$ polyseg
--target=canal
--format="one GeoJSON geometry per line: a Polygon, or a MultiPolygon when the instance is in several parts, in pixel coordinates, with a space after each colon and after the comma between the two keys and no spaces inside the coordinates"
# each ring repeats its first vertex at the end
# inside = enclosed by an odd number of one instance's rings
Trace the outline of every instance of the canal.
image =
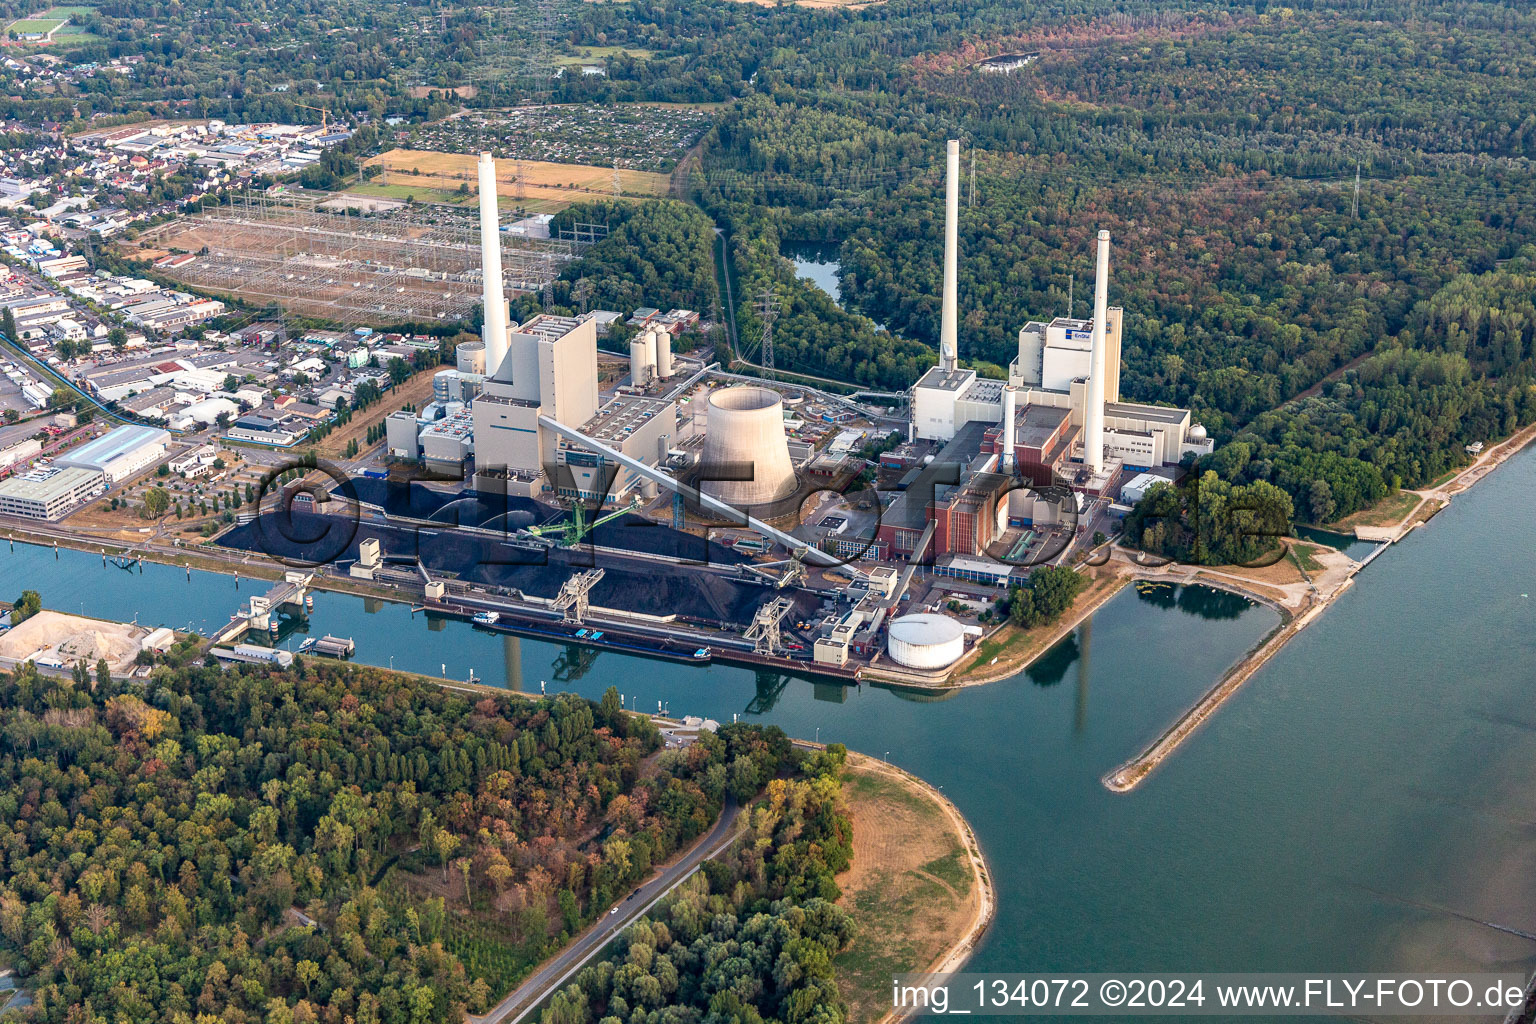
{"type": "MultiPolygon", "coordinates": [[[[1276,613],[1221,592],[1161,585],[1127,588],[1025,675],[935,700],[875,687],[849,688],[723,666],[689,667],[483,634],[460,622],[431,622],[405,605],[317,594],[312,629],[358,639],[360,661],[462,678],[470,673],[532,692],[573,690],[594,698],[615,684],[634,707],[776,723],[793,735],[837,742],[902,765],[944,789],[973,824],[992,866],[1000,900],[999,916],[970,966],[975,970],[1528,970],[1536,961],[1536,945],[1491,925],[1536,931],[1536,796],[1525,782],[1536,756],[1536,712],[1531,705],[1536,583],[1525,554],[1536,548],[1536,522],[1522,510],[1536,485],[1536,455],[1516,457],[1366,570],[1332,608],[1269,663],[1175,756],[1130,795],[1111,795],[1099,779],[1149,740],[1277,623],[1276,613]]],[[[50,608],[178,626],[217,627],[256,583],[153,565],[138,573],[102,566],[99,556],[19,545],[0,551],[0,593],[36,586],[50,608]]]]}

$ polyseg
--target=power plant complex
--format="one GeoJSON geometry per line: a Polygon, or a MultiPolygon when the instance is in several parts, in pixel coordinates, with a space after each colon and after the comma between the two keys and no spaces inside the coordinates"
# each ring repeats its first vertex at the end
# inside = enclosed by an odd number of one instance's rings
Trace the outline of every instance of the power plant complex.
{"type": "MultiPolygon", "coordinates": [[[[611,389],[599,390],[598,317],[538,314],[522,324],[512,322],[503,281],[494,160],[482,153],[478,165],[484,308],[482,342],[459,346],[455,365],[437,373],[430,407],[390,415],[385,430],[390,453],[469,481],[469,492],[512,500],[557,499],[573,504],[565,535],[581,538],[590,513],[596,526],[644,509],[674,530],[722,538],[735,555],[728,576],[763,589],[741,612],[737,646],[759,658],[784,658],[797,649],[822,672],[857,674],[873,658],[895,673],[940,674],[963,656],[971,628],[912,598],[941,586],[997,588],[1022,579],[1033,565],[1062,562],[1086,535],[1158,479],[1172,478],[1185,455],[1209,453],[1213,444],[1187,410],[1120,400],[1123,310],[1109,305],[1109,232],[1098,232],[1092,318],[1026,322],[1005,380],[984,378],[959,363],[959,146],[950,140],[946,155],[942,314],[937,362],[903,395],[884,395],[885,406],[866,405],[802,385],[739,378],[716,365],[674,354],[670,331],[643,323],[622,354],[608,360],[611,389]],[[876,467],[859,453],[869,442],[883,442],[876,467]],[[877,490],[845,493],[877,470],[877,490]]],[[[555,604],[579,615],[602,596],[604,569],[566,579],[555,604]]],[[[545,539],[553,528],[533,522],[518,533],[545,539]]],[[[696,569],[700,584],[720,566],[696,569]]],[[[437,601],[452,597],[439,583],[437,601]]]]}

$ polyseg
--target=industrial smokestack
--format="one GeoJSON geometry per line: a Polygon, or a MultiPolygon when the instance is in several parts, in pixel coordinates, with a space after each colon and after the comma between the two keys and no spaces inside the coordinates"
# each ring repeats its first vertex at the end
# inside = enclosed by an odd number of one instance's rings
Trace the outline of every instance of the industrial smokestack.
{"type": "Polygon", "coordinates": [[[495,164],[491,152],[481,152],[478,163],[478,180],[483,280],[485,374],[495,377],[508,351],[508,326],[507,307],[503,287],[495,164]]]}
{"type": "Polygon", "coordinates": [[[959,140],[948,140],[947,147],[946,193],[943,286],[940,349],[940,366],[946,370],[955,370],[957,363],[957,271],[958,249],[959,172],[959,140]]]}
{"type": "Polygon", "coordinates": [[[1105,403],[1107,296],[1109,268],[1109,231],[1101,230],[1098,234],[1098,241],[1091,356],[1085,415],[1085,462],[1094,473],[1102,472],[1104,463],[1104,407],[1105,403]]]}
{"type": "Polygon", "coordinates": [[[1014,431],[1014,422],[1016,415],[1018,389],[1010,385],[1003,388],[1002,451],[1001,468],[1004,473],[1012,473],[1015,467],[1014,431]]]}

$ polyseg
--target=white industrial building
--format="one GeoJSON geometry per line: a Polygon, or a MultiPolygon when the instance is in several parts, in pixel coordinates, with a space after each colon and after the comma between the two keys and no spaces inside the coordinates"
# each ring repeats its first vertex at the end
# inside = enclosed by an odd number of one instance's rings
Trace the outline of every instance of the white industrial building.
{"type": "Polygon", "coordinates": [[[139,425],[126,425],[114,429],[91,442],[57,457],[54,461],[59,466],[96,470],[105,474],[108,486],[113,486],[148,468],[165,455],[171,436],[165,429],[139,425]]]}
{"type": "Polygon", "coordinates": [[[29,438],[0,450],[0,468],[8,467],[32,457],[40,453],[42,446],[40,441],[35,438],[29,438]]]}
{"type": "Polygon", "coordinates": [[[1212,443],[1202,427],[1191,423],[1188,410],[1120,401],[1123,310],[1107,306],[1109,233],[1099,232],[1093,318],[1084,320],[1061,316],[1049,322],[1030,322],[1020,329],[1017,354],[1010,364],[1008,381],[988,380],[957,366],[958,144],[949,142],[946,194],[945,260],[939,361],[910,391],[911,433],[915,438],[949,441],[970,422],[1009,423],[1002,432],[1002,469],[1012,471],[1013,446],[1022,420],[1031,408],[1067,409],[1074,437],[1069,455],[1088,472],[1087,490],[1099,491],[1112,484],[1122,467],[1150,468],[1178,463],[1187,452],[1202,454],[1212,451],[1212,443]]]}
{"type": "Polygon", "coordinates": [[[20,473],[0,483],[0,514],[50,521],[58,520],[84,502],[103,493],[108,487],[104,473],[98,469],[67,467],[55,464],[20,473]]]}

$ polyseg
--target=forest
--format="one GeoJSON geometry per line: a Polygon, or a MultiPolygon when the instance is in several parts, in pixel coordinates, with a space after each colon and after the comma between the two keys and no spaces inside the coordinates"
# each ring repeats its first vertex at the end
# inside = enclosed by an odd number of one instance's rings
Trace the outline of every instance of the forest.
{"type": "Polygon", "coordinates": [[[687,1021],[804,1024],[842,1024],[847,1015],[835,983],[832,959],[852,938],[852,919],[836,902],[839,892],[833,876],[848,867],[852,854],[850,822],[838,809],[839,773],[846,753],[839,744],[807,761],[802,778],[770,780],[765,799],[753,806],[745,840],[727,857],[711,862],[658,911],[622,932],[608,958],[584,968],[551,1001],[541,1018],[542,1024],[596,1024],[600,1021],[682,1022],[687,1021]]]}
{"type": "Polygon", "coordinates": [[[1419,488],[1470,462],[1465,446],[1502,437],[1536,421],[1536,248],[1532,245],[1494,271],[1460,275],[1413,308],[1402,331],[1382,344],[1378,350],[1311,394],[1257,417],[1199,465],[1235,482],[1267,481],[1285,490],[1294,501],[1298,519],[1320,523],[1348,516],[1400,487],[1419,488]]]}
{"type": "Polygon", "coordinates": [[[1232,485],[1210,470],[1188,476],[1179,484],[1161,483],[1154,485],[1126,518],[1125,536],[1144,551],[1188,565],[1269,564],[1265,556],[1283,553],[1280,538],[1290,533],[1293,510],[1288,494],[1264,480],[1245,485],[1232,485]]]}
{"type": "Polygon", "coordinates": [[[0,885],[0,945],[35,996],[38,1020],[85,1022],[447,1022],[481,1009],[670,854],[708,828],[729,796],[748,801],[766,785],[805,785],[786,737],[775,729],[731,725],[680,752],[664,752],[650,720],[623,713],[615,690],[595,704],[569,695],[538,699],[458,692],[377,670],[300,660],[291,671],[158,666],[144,682],[114,682],[103,669],[60,679],[41,675],[29,663],[0,678],[0,838],[8,868],[0,885]],[[480,928],[485,919],[510,922],[509,931],[480,928]]]}
{"type": "Polygon", "coordinates": [[[576,204],[558,213],[550,226],[554,234],[576,222],[607,225],[608,236],[591,247],[581,258],[564,268],[553,289],[553,302],[583,312],[595,308],[630,311],[646,304],[664,309],[681,308],[708,313],[716,308],[719,300],[714,264],[712,223],[698,208],[681,202],[664,200],[644,203],[602,202],[576,204]]]}

